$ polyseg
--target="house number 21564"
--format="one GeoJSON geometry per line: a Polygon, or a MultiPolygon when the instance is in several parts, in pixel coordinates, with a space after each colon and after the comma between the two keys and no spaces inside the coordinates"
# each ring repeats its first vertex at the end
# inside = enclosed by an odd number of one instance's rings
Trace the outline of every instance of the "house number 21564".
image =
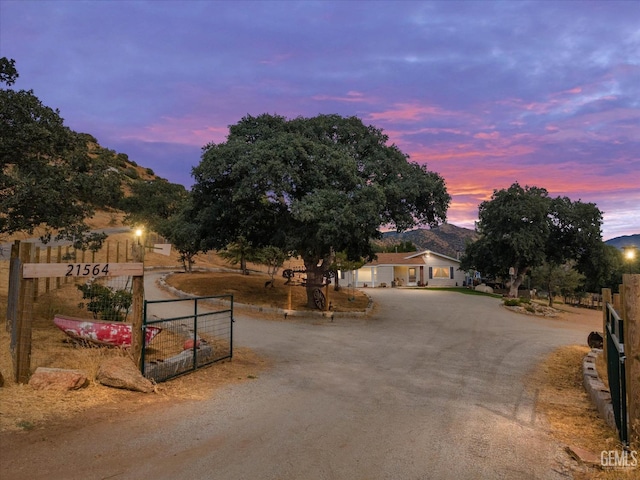
{"type": "Polygon", "coordinates": [[[109,264],[67,264],[67,271],[65,276],[104,276],[108,275],[109,271],[109,264]]]}

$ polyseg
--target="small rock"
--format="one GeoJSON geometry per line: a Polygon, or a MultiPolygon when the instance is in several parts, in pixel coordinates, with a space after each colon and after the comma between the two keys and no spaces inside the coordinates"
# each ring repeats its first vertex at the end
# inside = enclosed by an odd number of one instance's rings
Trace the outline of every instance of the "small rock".
{"type": "Polygon", "coordinates": [[[600,457],[592,452],[576,446],[568,446],[564,448],[566,452],[579,463],[591,466],[596,466],[600,465],[600,457]]]}
{"type": "Polygon", "coordinates": [[[103,360],[99,367],[96,380],[103,385],[118,388],[147,393],[154,392],[154,387],[152,382],[143,376],[132,360],[126,357],[114,357],[103,360]]]}
{"type": "Polygon", "coordinates": [[[76,390],[84,387],[88,385],[88,380],[86,375],[83,371],[53,368],[38,367],[35,372],[31,377],[28,384],[35,390],[76,390]]]}
{"type": "Polygon", "coordinates": [[[475,290],[480,292],[487,293],[492,293],[494,292],[493,288],[488,286],[485,284],[480,284],[475,287],[475,290]]]}

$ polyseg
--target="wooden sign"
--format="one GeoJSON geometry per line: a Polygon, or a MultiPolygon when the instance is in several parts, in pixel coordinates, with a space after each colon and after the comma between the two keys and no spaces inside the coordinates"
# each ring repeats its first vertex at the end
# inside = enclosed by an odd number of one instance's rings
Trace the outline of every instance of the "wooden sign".
{"type": "Polygon", "coordinates": [[[79,277],[86,278],[112,276],[142,276],[144,272],[144,267],[143,263],[71,263],[67,264],[61,263],[25,263],[23,266],[23,278],[43,278],[66,277],[79,277]]]}

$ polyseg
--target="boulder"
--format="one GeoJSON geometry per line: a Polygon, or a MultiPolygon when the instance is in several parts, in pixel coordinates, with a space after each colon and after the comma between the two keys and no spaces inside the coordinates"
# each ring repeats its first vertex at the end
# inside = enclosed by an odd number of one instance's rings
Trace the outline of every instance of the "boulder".
{"type": "Polygon", "coordinates": [[[100,363],[97,374],[96,380],[103,385],[118,388],[147,393],[154,392],[154,386],[152,382],[143,376],[131,359],[127,357],[113,357],[104,360],[100,363]]]}
{"type": "Polygon", "coordinates": [[[494,292],[493,288],[488,286],[485,284],[480,284],[475,287],[475,290],[480,292],[487,293],[494,293],[494,292]]]}
{"type": "Polygon", "coordinates": [[[76,390],[84,387],[88,385],[88,379],[86,374],[79,370],[73,370],[57,368],[52,368],[38,367],[35,372],[31,377],[28,384],[35,390],[76,390]]]}

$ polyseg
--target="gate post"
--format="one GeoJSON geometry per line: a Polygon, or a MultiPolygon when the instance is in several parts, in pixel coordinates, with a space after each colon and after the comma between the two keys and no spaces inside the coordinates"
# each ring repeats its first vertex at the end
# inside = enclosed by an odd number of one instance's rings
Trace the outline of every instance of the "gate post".
{"type": "Polygon", "coordinates": [[[612,293],[611,289],[607,288],[602,288],[602,301],[603,323],[603,358],[606,366],[607,362],[607,313],[608,307],[606,306],[612,302],[612,293]]]}
{"type": "Polygon", "coordinates": [[[640,274],[623,274],[623,289],[624,331],[627,395],[628,399],[629,433],[630,443],[640,444],[640,274]]]}
{"type": "MultiPolygon", "coordinates": [[[[131,353],[135,364],[140,368],[142,366],[143,326],[144,294],[144,270],[142,276],[134,276],[132,280],[132,334],[131,353]]],[[[132,255],[135,262],[144,262],[144,245],[132,243],[132,255]]]]}
{"type": "Polygon", "coordinates": [[[16,329],[16,341],[14,355],[14,378],[17,383],[28,383],[30,372],[31,346],[32,340],[33,304],[34,280],[22,278],[22,270],[25,263],[33,262],[34,258],[34,251],[31,243],[22,243],[20,250],[20,258],[21,262],[20,273],[21,280],[18,302],[16,329]]]}
{"type": "Polygon", "coordinates": [[[15,329],[16,327],[18,302],[21,279],[20,262],[19,256],[20,246],[20,240],[15,240],[11,247],[10,265],[9,274],[8,294],[6,324],[6,331],[11,334],[11,349],[13,349],[15,345],[15,329]]]}

